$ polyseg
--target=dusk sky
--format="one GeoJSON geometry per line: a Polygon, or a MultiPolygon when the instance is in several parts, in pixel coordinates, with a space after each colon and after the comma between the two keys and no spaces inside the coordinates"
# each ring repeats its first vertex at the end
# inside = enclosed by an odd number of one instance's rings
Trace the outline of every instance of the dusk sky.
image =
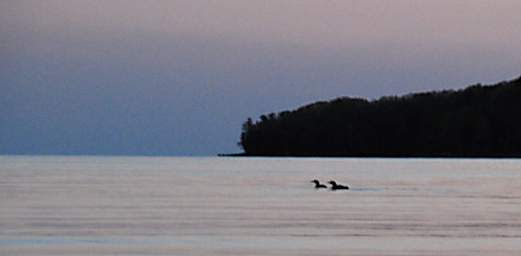
{"type": "Polygon", "coordinates": [[[260,114],[291,109],[317,101],[346,96],[371,98],[429,90],[460,88],[477,83],[493,83],[521,76],[521,0],[482,1],[478,0],[386,1],[249,0],[125,1],[86,0],[40,1],[7,0],[0,2],[0,154],[210,155],[241,151],[237,146],[242,122],[249,117],[257,118],[260,114]]]}

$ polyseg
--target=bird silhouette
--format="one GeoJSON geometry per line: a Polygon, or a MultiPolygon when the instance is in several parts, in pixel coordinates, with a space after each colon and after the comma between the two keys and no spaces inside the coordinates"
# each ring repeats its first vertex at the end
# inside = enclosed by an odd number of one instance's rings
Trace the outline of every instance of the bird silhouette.
{"type": "Polygon", "coordinates": [[[331,188],[331,190],[349,190],[349,186],[341,185],[342,184],[338,184],[334,181],[332,180],[328,182],[328,183],[332,185],[331,188]]]}
{"type": "Polygon", "coordinates": [[[327,186],[323,184],[319,184],[321,183],[319,181],[315,179],[315,180],[310,181],[313,183],[315,183],[315,188],[318,189],[323,188],[327,188],[327,186]]]}

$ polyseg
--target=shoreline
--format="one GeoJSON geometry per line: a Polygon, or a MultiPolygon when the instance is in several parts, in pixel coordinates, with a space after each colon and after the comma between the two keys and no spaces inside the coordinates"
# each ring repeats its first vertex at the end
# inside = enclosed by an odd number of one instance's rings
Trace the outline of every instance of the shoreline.
{"type": "Polygon", "coordinates": [[[495,156],[487,155],[252,155],[244,153],[223,153],[221,154],[217,154],[217,157],[248,157],[271,158],[365,158],[369,159],[374,158],[397,159],[515,159],[521,159],[521,155],[493,155],[495,156]]]}

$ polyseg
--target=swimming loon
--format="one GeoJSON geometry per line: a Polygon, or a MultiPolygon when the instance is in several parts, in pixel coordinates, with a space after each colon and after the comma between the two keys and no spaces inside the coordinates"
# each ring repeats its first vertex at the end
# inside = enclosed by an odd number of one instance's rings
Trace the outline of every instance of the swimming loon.
{"type": "Polygon", "coordinates": [[[327,182],[332,185],[331,188],[331,190],[349,190],[349,186],[347,186],[341,185],[336,183],[335,181],[331,180],[332,181],[327,182]]]}
{"type": "Polygon", "coordinates": [[[327,186],[323,184],[319,184],[321,183],[319,181],[315,179],[315,180],[310,181],[313,183],[315,183],[315,188],[318,189],[323,188],[327,188],[327,186]]]}

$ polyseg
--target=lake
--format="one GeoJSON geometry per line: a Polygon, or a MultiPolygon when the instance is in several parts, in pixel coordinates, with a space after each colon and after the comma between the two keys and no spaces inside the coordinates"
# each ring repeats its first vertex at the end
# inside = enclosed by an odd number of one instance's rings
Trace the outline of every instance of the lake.
{"type": "Polygon", "coordinates": [[[111,157],[0,156],[0,255],[176,255],[197,256],[220,255],[224,256],[363,255],[371,256],[388,255],[473,255],[521,255],[521,160],[459,159],[298,158],[111,157]],[[332,179],[352,187],[349,191],[316,190],[309,181],[316,178],[324,182],[332,179]]]}

